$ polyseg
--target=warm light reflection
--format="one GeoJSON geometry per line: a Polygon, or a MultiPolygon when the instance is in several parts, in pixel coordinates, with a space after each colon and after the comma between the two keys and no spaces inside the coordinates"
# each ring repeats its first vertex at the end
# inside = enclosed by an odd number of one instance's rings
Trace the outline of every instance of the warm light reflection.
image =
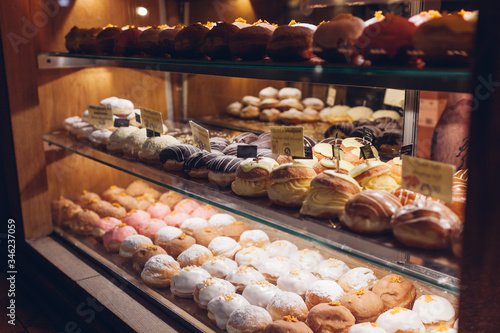
{"type": "Polygon", "coordinates": [[[140,6],[136,8],[136,13],[140,16],[144,16],[148,15],[148,10],[144,7],[140,6]]]}

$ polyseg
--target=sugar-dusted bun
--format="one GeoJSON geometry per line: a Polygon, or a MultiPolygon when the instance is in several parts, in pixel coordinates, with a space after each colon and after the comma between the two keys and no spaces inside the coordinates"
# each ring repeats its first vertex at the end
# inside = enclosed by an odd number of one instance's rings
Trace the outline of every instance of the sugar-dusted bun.
{"type": "Polygon", "coordinates": [[[302,93],[299,89],[291,87],[287,87],[280,89],[278,93],[278,97],[280,100],[291,99],[295,99],[300,101],[302,97],[302,93]]]}
{"type": "Polygon", "coordinates": [[[83,190],[80,195],[79,195],[75,201],[75,203],[79,205],[83,208],[87,208],[88,209],[89,204],[93,202],[97,202],[97,201],[101,200],[100,196],[96,193],[83,190]]]}
{"type": "Polygon", "coordinates": [[[457,215],[450,210],[449,208],[438,202],[430,200],[418,200],[399,209],[393,216],[391,220],[394,236],[401,242],[409,246],[430,249],[441,249],[448,248],[451,244],[450,236],[452,230],[458,226],[461,222],[457,215]]]}
{"type": "Polygon", "coordinates": [[[267,87],[259,91],[259,98],[262,100],[269,98],[273,98],[274,99],[278,98],[278,92],[279,92],[276,88],[272,87],[267,87]]]}
{"type": "Polygon", "coordinates": [[[364,322],[366,323],[362,323],[356,324],[350,327],[347,333],[388,333],[377,324],[373,322],[364,322]]]}
{"type": "Polygon", "coordinates": [[[268,312],[264,309],[260,307],[252,305],[248,305],[240,308],[231,313],[228,319],[226,328],[228,333],[234,333],[263,332],[268,324],[272,323],[272,319],[268,312]]]}
{"type": "Polygon", "coordinates": [[[305,107],[302,113],[302,120],[307,123],[310,123],[317,122],[320,120],[319,113],[318,111],[309,107],[305,107]]]}
{"type": "Polygon", "coordinates": [[[281,112],[277,109],[273,108],[269,109],[264,109],[260,112],[259,119],[261,121],[269,122],[273,122],[279,120],[281,112]]]}
{"type": "Polygon", "coordinates": [[[283,123],[288,125],[289,124],[299,124],[304,122],[303,116],[302,112],[294,108],[292,108],[280,113],[279,120],[283,123]]]}
{"type": "Polygon", "coordinates": [[[334,258],[330,258],[321,262],[316,266],[312,272],[314,274],[320,279],[325,280],[330,280],[337,281],[341,276],[349,271],[349,267],[342,261],[334,258]]]}
{"type": "Polygon", "coordinates": [[[354,127],[349,121],[348,112],[350,110],[350,106],[341,105],[337,105],[332,107],[327,107],[320,111],[319,115],[322,122],[334,124],[340,123],[344,124],[339,127],[333,126],[327,129],[328,136],[334,136],[336,135],[340,138],[344,138],[348,136],[354,127]]]}
{"type": "Polygon", "coordinates": [[[52,218],[55,225],[63,225],[67,226],[70,222],[73,216],[78,212],[82,210],[82,208],[80,205],[76,204],[70,200],[62,197],[58,200],[54,200],[51,204],[51,208],[52,218]]]}
{"type": "Polygon", "coordinates": [[[241,266],[252,266],[258,269],[261,265],[269,259],[267,253],[260,247],[251,246],[244,248],[235,255],[235,261],[241,266]]]}
{"type": "Polygon", "coordinates": [[[181,229],[172,226],[168,226],[161,229],[156,233],[155,238],[155,244],[165,249],[170,256],[176,258],[183,252],[189,248],[196,243],[194,238],[185,234],[181,229]]]}
{"type": "Polygon", "coordinates": [[[198,23],[196,23],[188,26],[178,32],[176,36],[174,41],[175,55],[180,58],[203,58],[204,56],[201,49],[206,35],[210,29],[198,23]]]}
{"type": "MultiPolygon", "coordinates": [[[[131,134],[127,135],[123,141],[122,145],[122,149],[123,157],[127,159],[134,160],[138,159],[138,154],[144,143],[148,138],[147,135],[147,128],[142,128],[137,131],[133,131],[131,134]]],[[[111,140],[111,135],[110,138],[111,140]]]]}
{"type": "Polygon", "coordinates": [[[240,308],[251,304],[242,296],[235,293],[226,293],[213,299],[207,304],[208,317],[212,322],[216,324],[219,329],[225,330],[227,322],[231,313],[240,308]]]}
{"type": "Polygon", "coordinates": [[[163,149],[173,145],[179,144],[178,140],[172,136],[168,135],[163,135],[156,137],[151,137],[146,140],[138,153],[138,159],[148,164],[154,165],[161,166],[160,154],[163,149]]]}
{"type": "Polygon", "coordinates": [[[226,108],[227,115],[228,114],[232,116],[239,117],[241,110],[243,107],[242,103],[241,103],[238,101],[229,104],[226,108]]]}
{"type": "Polygon", "coordinates": [[[345,205],[345,212],[340,218],[343,224],[353,231],[364,233],[382,233],[391,230],[391,217],[395,214],[398,209],[402,207],[400,201],[392,194],[388,192],[380,190],[367,190],[356,194],[349,199],[345,205]]]}
{"type": "Polygon", "coordinates": [[[126,260],[131,260],[134,253],[136,251],[141,247],[148,245],[154,245],[150,238],[142,235],[136,234],[137,235],[132,235],[125,238],[121,243],[119,251],[119,255],[126,260]]]}
{"type": "Polygon", "coordinates": [[[214,256],[208,260],[200,266],[212,275],[212,276],[224,279],[229,273],[238,268],[238,264],[233,260],[227,258],[214,256]]]}
{"type": "Polygon", "coordinates": [[[341,300],[345,293],[343,289],[335,281],[327,280],[318,280],[311,285],[308,289],[305,296],[305,302],[309,310],[315,306],[321,303],[337,302],[341,300]]]}
{"type": "Polygon", "coordinates": [[[276,204],[286,206],[297,207],[301,206],[310,188],[310,183],[317,173],[312,168],[297,162],[283,164],[273,170],[270,175],[271,185],[268,191],[268,195],[271,201],[276,204]]]}
{"type": "Polygon", "coordinates": [[[267,196],[267,190],[270,185],[269,176],[273,169],[279,165],[274,159],[268,158],[263,158],[255,160],[252,157],[241,162],[236,170],[236,179],[231,185],[232,190],[238,195],[248,197],[254,197],[267,196]]]}
{"type": "Polygon", "coordinates": [[[152,257],[159,254],[167,254],[167,252],[162,248],[158,246],[154,245],[145,245],[141,247],[140,246],[132,256],[132,266],[134,270],[138,273],[142,271],[146,262],[152,257]]]}
{"type": "Polygon", "coordinates": [[[380,297],[385,307],[384,311],[396,307],[401,307],[411,309],[416,296],[416,288],[410,280],[400,275],[394,274],[390,274],[379,280],[373,287],[372,291],[380,297]]]}
{"type": "Polygon", "coordinates": [[[314,56],[312,51],[313,37],[316,27],[311,25],[306,26],[299,24],[292,24],[290,25],[283,25],[278,27],[274,32],[267,48],[267,52],[270,58],[275,61],[302,61],[310,59],[314,56]]]}
{"type": "Polygon", "coordinates": [[[173,295],[178,297],[185,298],[192,298],[197,285],[207,279],[210,278],[210,274],[202,268],[195,266],[188,266],[181,269],[176,273],[174,275],[171,280],[170,289],[173,295]]]}
{"type": "Polygon", "coordinates": [[[234,34],[240,30],[236,25],[224,22],[217,22],[213,28],[206,33],[201,49],[204,54],[212,59],[223,59],[227,60],[232,59],[232,56],[229,49],[229,41],[234,34]]]}
{"type": "Polygon", "coordinates": [[[170,256],[166,254],[160,254],[150,258],[145,264],[144,268],[141,273],[141,278],[148,286],[161,288],[165,288],[170,286],[171,280],[175,273],[181,269],[178,263],[175,259],[170,256]]]}
{"type": "Polygon", "coordinates": [[[227,293],[235,293],[235,287],[229,282],[223,279],[215,277],[209,277],[196,285],[193,295],[194,300],[197,305],[203,309],[207,309],[208,303],[213,299],[227,293]]]}
{"type": "Polygon", "coordinates": [[[337,283],[347,292],[354,289],[359,289],[363,288],[369,290],[379,281],[372,270],[367,268],[362,267],[358,267],[350,270],[340,277],[337,283]]]}
{"type": "Polygon", "coordinates": [[[270,258],[280,256],[280,257],[289,258],[298,251],[298,249],[296,245],[291,242],[287,240],[277,240],[267,245],[265,249],[266,252],[270,258]]]}
{"type": "Polygon", "coordinates": [[[303,103],[304,107],[313,109],[319,112],[320,111],[324,108],[324,103],[321,99],[313,97],[309,97],[302,100],[302,105],[303,103]]]}
{"type": "Polygon", "coordinates": [[[269,259],[259,264],[258,267],[259,271],[265,276],[266,280],[273,284],[277,283],[278,279],[288,274],[292,269],[289,259],[284,257],[277,256],[269,259]]]}
{"type": "Polygon", "coordinates": [[[304,301],[300,296],[295,293],[291,292],[284,291],[274,295],[271,299],[267,307],[267,311],[270,313],[273,320],[277,320],[281,319],[285,316],[290,315],[295,317],[301,321],[305,321],[307,318],[309,312],[306,305],[304,301]]]}
{"type": "Polygon", "coordinates": [[[451,327],[455,321],[455,310],[451,303],[446,299],[440,296],[434,295],[421,295],[415,302],[413,306],[412,311],[416,313],[422,321],[428,331],[435,329],[441,325],[451,327]]]}
{"type": "Polygon", "coordinates": [[[316,267],[320,263],[325,260],[322,254],[315,250],[306,249],[302,249],[292,255],[289,259],[292,264],[293,268],[305,271],[312,272],[316,267]]]}
{"type": "Polygon", "coordinates": [[[252,305],[259,306],[265,309],[274,295],[281,292],[279,288],[265,280],[260,280],[251,282],[242,292],[242,296],[246,298],[252,305]]]}
{"type": "Polygon", "coordinates": [[[267,28],[259,26],[253,26],[241,29],[232,36],[229,42],[229,48],[232,55],[243,60],[253,61],[256,60],[261,60],[265,57],[267,46],[272,37],[273,31],[267,28]]]}
{"type": "Polygon", "coordinates": [[[360,192],[361,188],[351,176],[330,170],[327,170],[319,174],[311,181],[311,188],[308,192],[301,208],[300,213],[304,215],[308,215],[323,218],[336,218],[342,214],[347,201],[354,195],[360,192]]]}
{"type": "Polygon", "coordinates": [[[240,237],[239,242],[241,246],[245,248],[253,246],[262,248],[268,245],[269,243],[269,236],[265,232],[261,230],[256,229],[254,230],[248,230],[243,232],[240,237]]]}
{"type": "Polygon", "coordinates": [[[380,315],[376,321],[376,324],[383,328],[386,332],[391,333],[403,332],[404,333],[426,333],[425,327],[422,322],[417,313],[413,311],[403,308],[397,307],[386,311],[380,315]]]}
{"type": "Polygon", "coordinates": [[[338,302],[331,302],[329,303],[322,303],[317,305],[310,310],[306,322],[313,332],[336,332],[347,333],[348,329],[355,324],[355,318],[349,310],[338,302]]]}
{"type": "Polygon", "coordinates": [[[191,236],[195,230],[196,230],[203,227],[208,227],[208,223],[205,219],[196,217],[192,217],[187,219],[181,224],[180,229],[188,235],[191,236]]]}
{"type": "Polygon", "coordinates": [[[260,113],[260,109],[256,106],[249,105],[244,107],[243,107],[240,112],[239,117],[243,119],[254,119],[259,117],[260,113]]]}
{"type": "Polygon", "coordinates": [[[367,322],[371,322],[375,321],[382,312],[384,312],[384,305],[382,301],[378,295],[371,291],[362,288],[360,289],[354,289],[346,293],[340,300],[341,304],[350,310],[356,319],[356,323],[367,322]]]}
{"type": "Polygon", "coordinates": [[[283,319],[278,320],[273,322],[266,327],[265,333],[314,333],[305,323],[300,321],[296,318],[291,316],[284,316],[283,319]]]}
{"type": "Polygon", "coordinates": [[[226,276],[226,280],[232,283],[240,294],[243,291],[247,285],[251,284],[253,281],[257,281],[265,279],[263,275],[258,271],[254,268],[250,266],[239,266],[238,268],[230,273],[226,276]]]}
{"type": "Polygon", "coordinates": [[[81,235],[91,235],[95,225],[100,219],[99,215],[93,211],[86,209],[78,211],[74,214],[69,223],[69,226],[72,232],[81,235]]]}
{"type": "Polygon", "coordinates": [[[259,108],[262,110],[276,108],[280,105],[280,101],[278,99],[272,98],[267,98],[260,101],[259,108]]]}
{"type": "Polygon", "coordinates": [[[220,236],[213,239],[208,246],[208,249],[216,256],[227,257],[225,258],[233,259],[236,253],[237,252],[242,249],[241,245],[233,239],[229,237],[224,236],[220,236]]]}
{"type": "Polygon", "coordinates": [[[109,153],[117,155],[121,155],[123,151],[124,144],[127,137],[133,133],[139,131],[139,129],[135,127],[129,126],[131,127],[122,127],[118,128],[111,134],[107,145],[107,149],[109,153]]]}
{"type": "Polygon", "coordinates": [[[207,248],[201,245],[197,244],[193,244],[187,249],[178,255],[177,260],[181,267],[185,267],[194,265],[196,266],[200,266],[209,259],[213,257],[212,252],[207,248]]]}
{"type": "Polygon", "coordinates": [[[357,106],[359,107],[354,107],[349,109],[348,112],[348,118],[349,118],[351,122],[361,119],[369,119],[371,118],[373,114],[373,110],[371,108],[363,106],[357,106]]]}
{"type": "Polygon", "coordinates": [[[313,274],[307,271],[302,271],[298,269],[290,271],[286,274],[278,278],[277,282],[277,286],[282,290],[290,292],[294,292],[303,298],[305,298],[306,293],[310,286],[319,279],[313,274]]]}

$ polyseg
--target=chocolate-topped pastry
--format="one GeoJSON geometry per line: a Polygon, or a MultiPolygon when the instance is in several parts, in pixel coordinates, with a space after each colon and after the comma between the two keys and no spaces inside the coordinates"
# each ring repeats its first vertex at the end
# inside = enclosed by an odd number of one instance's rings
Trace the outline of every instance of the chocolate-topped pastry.
{"type": "Polygon", "coordinates": [[[258,147],[258,149],[271,149],[271,141],[269,140],[258,140],[254,142],[253,141],[252,145],[257,145],[258,147]]]}
{"type": "Polygon", "coordinates": [[[378,150],[382,153],[390,155],[395,155],[393,156],[399,155],[399,151],[401,150],[402,140],[402,130],[386,130],[383,134],[379,140],[379,146],[378,150]]]}
{"type": "Polygon", "coordinates": [[[85,29],[79,28],[75,25],[65,36],[65,45],[67,50],[71,53],[77,53],[81,51],[80,46],[80,41],[85,29]]]}
{"type": "Polygon", "coordinates": [[[343,140],[344,139],[332,137],[328,137],[319,142],[320,143],[326,143],[332,145],[341,145],[341,144],[343,140]]]}
{"type": "Polygon", "coordinates": [[[294,22],[289,25],[284,25],[280,26],[275,30],[269,43],[267,49],[268,54],[271,59],[275,61],[306,61],[314,56],[312,48],[313,40],[313,35],[316,29],[316,26],[311,24],[293,24],[294,22]]]}
{"type": "Polygon", "coordinates": [[[271,137],[271,133],[269,132],[263,132],[265,133],[261,133],[258,137],[258,141],[265,140],[269,140],[270,142],[271,137]]]}
{"type": "Polygon", "coordinates": [[[236,170],[239,164],[244,160],[233,156],[221,156],[215,158],[208,162],[207,167],[209,171],[208,176],[210,183],[215,184],[219,186],[224,187],[230,186],[235,179],[236,170]]]}
{"type": "Polygon", "coordinates": [[[381,117],[383,118],[378,118],[374,120],[374,123],[376,127],[383,131],[395,129],[400,129],[400,127],[397,120],[387,117],[381,117]]]}
{"type": "Polygon", "coordinates": [[[118,55],[129,56],[138,53],[138,42],[139,38],[143,31],[134,26],[127,26],[118,37],[113,50],[114,54],[118,55]]]}
{"type": "Polygon", "coordinates": [[[205,57],[201,50],[204,41],[205,35],[209,32],[209,28],[208,28],[201,24],[196,23],[188,26],[183,29],[176,35],[174,43],[175,53],[176,57],[183,58],[191,58],[191,59],[201,58],[205,57]]]}
{"type": "Polygon", "coordinates": [[[215,158],[224,155],[219,151],[215,150],[211,153],[206,151],[202,151],[194,154],[188,157],[184,162],[183,171],[187,173],[194,178],[208,178],[208,171],[207,166],[208,162],[215,158]]]}
{"type": "Polygon", "coordinates": [[[212,59],[222,59],[229,60],[233,58],[230,52],[229,47],[229,40],[239,29],[236,25],[223,22],[217,22],[215,26],[205,35],[204,41],[202,47],[202,51],[204,54],[212,59]]]}
{"type": "Polygon", "coordinates": [[[122,29],[118,27],[114,26],[108,26],[96,36],[96,44],[97,52],[103,54],[112,54],[114,47],[119,35],[122,33],[122,29]]]}
{"type": "Polygon", "coordinates": [[[348,122],[338,122],[333,124],[326,130],[324,134],[325,138],[332,137],[337,137],[342,139],[348,137],[354,128],[353,124],[348,122]]]}
{"type": "Polygon", "coordinates": [[[353,130],[350,134],[351,137],[359,137],[363,138],[367,135],[367,131],[371,131],[373,134],[373,142],[377,142],[377,141],[382,135],[382,131],[377,127],[376,126],[364,125],[365,126],[360,126],[353,129],[353,130]]]}
{"type": "Polygon", "coordinates": [[[236,156],[237,154],[238,145],[248,145],[245,143],[238,143],[234,142],[227,146],[222,152],[223,154],[228,155],[236,156]]]}
{"type": "Polygon", "coordinates": [[[209,138],[210,144],[210,146],[212,150],[217,150],[222,152],[230,143],[230,142],[228,139],[220,137],[209,138]]]}
{"type": "Polygon", "coordinates": [[[167,54],[171,55],[171,56],[175,54],[175,38],[179,32],[180,32],[183,27],[184,26],[178,25],[177,26],[164,29],[159,33],[158,40],[161,50],[161,54],[167,54]]]}
{"type": "Polygon", "coordinates": [[[191,145],[183,144],[176,145],[170,146],[164,149],[160,153],[160,161],[163,166],[163,170],[182,171],[185,160],[191,155],[200,151],[201,150],[191,145]]]}
{"type": "Polygon", "coordinates": [[[240,134],[233,139],[233,142],[238,143],[244,143],[249,144],[259,139],[259,135],[258,137],[256,134],[249,132],[245,132],[240,134]]]}
{"type": "Polygon", "coordinates": [[[307,135],[302,136],[304,137],[304,145],[306,146],[310,146],[312,147],[317,144],[317,141],[313,138],[307,135]]]}
{"type": "Polygon", "coordinates": [[[279,155],[273,154],[271,149],[262,149],[258,148],[257,155],[258,158],[261,158],[266,157],[271,158],[275,160],[277,160],[278,156],[279,155]]]}
{"type": "Polygon", "coordinates": [[[97,52],[97,43],[96,39],[97,35],[104,29],[99,27],[100,28],[97,28],[83,29],[83,33],[82,33],[79,46],[80,46],[80,50],[83,54],[84,53],[92,54],[97,52]]]}
{"type": "Polygon", "coordinates": [[[361,118],[361,119],[356,120],[352,122],[352,124],[355,128],[356,127],[367,125],[374,125],[374,122],[371,120],[365,118],[361,118]]]}
{"type": "Polygon", "coordinates": [[[241,29],[232,36],[229,43],[230,51],[232,55],[243,60],[251,61],[256,60],[261,60],[265,57],[267,46],[272,37],[273,31],[265,27],[259,26],[253,26],[241,29]]]}
{"type": "Polygon", "coordinates": [[[150,28],[143,31],[138,40],[137,45],[139,52],[143,52],[143,53],[155,56],[159,56],[163,53],[160,44],[159,39],[160,33],[168,26],[162,26],[158,27],[154,26],[150,28]]]}

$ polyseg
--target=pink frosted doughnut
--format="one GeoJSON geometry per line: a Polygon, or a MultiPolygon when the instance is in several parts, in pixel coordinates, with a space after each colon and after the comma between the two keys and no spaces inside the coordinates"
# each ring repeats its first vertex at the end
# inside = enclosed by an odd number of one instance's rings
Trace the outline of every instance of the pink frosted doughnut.
{"type": "Polygon", "coordinates": [[[168,226],[179,227],[182,225],[182,224],[186,219],[190,218],[190,215],[186,213],[179,212],[173,211],[172,213],[166,216],[162,219],[166,222],[168,226]]]}
{"type": "Polygon", "coordinates": [[[199,217],[203,218],[207,220],[211,218],[214,215],[218,213],[219,212],[212,207],[213,206],[206,204],[208,205],[201,206],[196,209],[191,213],[191,217],[199,217]]]}
{"type": "Polygon", "coordinates": [[[150,238],[150,239],[154,240],[156,234],[158,230],[162,228],[167,226],[166,222],[163,220],[155,218],[149,219],[146,223],[140,224],[138,232],[140,234],[150,238]]]}
{"type": "Polygon", "coordinates": [[[150,214],[145,211],[141,210],[131,210],[126,216],[123,220],[123,224],[124,223],[136,229],[137,230],[139,225],[141,222],[149,220],[151,218],[150,214]]]}
{"type": "Polygon", "coordinates": [[[112,217],[106,217],[99,220],[98,220],[94,226],[93,232],[92,233],[95,238],[100,240],[104,234],[105,233],[117,225],[123,223],[120,220],[112,217]]]}
{"type": "Polygon", "coordinates": [[[102,237],[103,243],[105,247],[108,252],[118,252],[120,248],[122,241],[129,236],[137,234],[136,230],[132,227],[123,223],[116,226],[105,233],[102,237]]]}
{"type": "Polygon", "coordinates": [[[157,202],[148,207],[147,212],[148,213],[150,214],[151,218],[163,219],[172,212],[169,206],[165,204],[158,202],[157,202]]]}
{"type": "Polygon", "coordinates": [[[174,210],[176,212],[180,212],[190,214],[195,210],[201,206],[198,203],[192,199],[184,199],[175,205],[174,210]]]}

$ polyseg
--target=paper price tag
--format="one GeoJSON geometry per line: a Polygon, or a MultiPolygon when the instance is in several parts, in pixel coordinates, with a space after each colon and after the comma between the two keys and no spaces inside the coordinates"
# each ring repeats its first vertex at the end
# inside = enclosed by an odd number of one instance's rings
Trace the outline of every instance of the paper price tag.
{"type": "Polygon", "coordinates": [[[393,106],[398,107],[404,109],[405,99],[405,90],[391,89],[386,89],[384,100],[384,104],[393,106]]]}
{"type": "Polygon", "coordinates": [[[88,105],[89,117],[89,123],[97,127],[113,127],[113,114],[111,106],[100,106],[88,105]]]}
{"type": "Polygon", "coordinates": [[[313,159],[312,147],[310,146],[304,146],[304,156],[292,156],[292,158],[303,159],[313,159]]]}
{"type": "Polygon", "coordinates": [[[301,158],[305,156],[304,148],[303,127],[299,126],[270,126],[271,140],[271,145],[272,153],[278,155],[296,156],[301,158]]]}
{"type": "Polygon", "coordinates": [[[209,138],[209,132],[208,130],[192,121],[189,121],[189,122],[193,136],[193,138],[198,147],[202,150],[207,150],[205,151],[211,152],[211,148],[209,138]]]}
{"type": "Polygon", "coordinates": [[[157,133],[162,134],[163,132],[163,125],[162,114],[159,112],[149,109],[141,107],[140,106],[141,114],[141,122],[144,127],[149,130],[157,133]]]}
{"type": "Polygon", "coordinates": [[[448,202],[452,202],[452,189],[453,175],[456,169],[454,165],[446,164],[419,158],[413,157],[406,155],[402,155],[402,179],[401,186],[406,189],[439,199],[448,202]]]}
{"type": "Polygon", "coordinates": [[[257,152],[258,146],[256,145],[238,145],[237,148],[237,157],[240,158],[253,158],[257,157],[257,152]]]}
{"type": "Polygon", "coordinates": [[[336,94],[337,92],[335,88],[331,85],[330,85],[328,89],[327,99],[326,102],[327,105],[331,106],[335,105],[336,94]]]}

